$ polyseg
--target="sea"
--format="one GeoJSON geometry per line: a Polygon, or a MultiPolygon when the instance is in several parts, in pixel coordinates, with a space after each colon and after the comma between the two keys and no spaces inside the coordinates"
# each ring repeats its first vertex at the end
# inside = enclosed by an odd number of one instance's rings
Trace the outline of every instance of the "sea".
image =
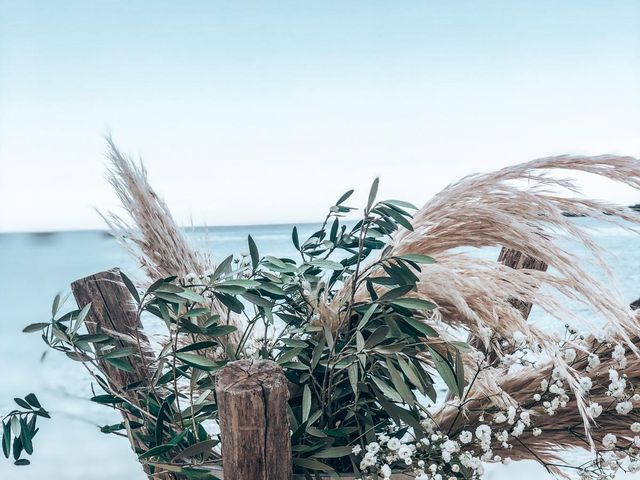
{"type": "MultiPolygon", "coordinates": [[[[50,412],[53,419],[40,422],[40,430],[34,440],[34,454],[30,457],[31,465],[19,467],[0,456],[0,480],[144,480],[145,476],[125,438],[101,433],[99,426],[120,422],[119,413],[86,400],[92,395],[90,379],[80,364],[71,361],[57,352],[49,351],[37,333],[27,334],[21,332],[26,324],[49,321],[52,301],[56,294],[68,294],[71,281],[117,266],[134,278],[139,275],[134,259],[105,231],[75,231],[70,232],[0,234],[0,417],[14,408],[13,398],[33,392],[50,412]]],[[[197,228],[185,230],[186,235],[198,247],[208,250],[219,261],[230,254],[248,253],[247,235],[253,236],[261,254],[292,257],[294,250],[291,241],[292,225],[245,226],[197,228]]],[[[589,231],[605,251],[605,258],[612,268],[616,281],[607,281],[628,303],[640,297],[640,235],[614,225],[598,223],[588,218],[571,219],[589,231]]],[[[508,465],[488,465],[486,478],[493,480],[528,480],[551,478],[543,468],[533,462],[514,462],[508,465]]],[[[534,307],[530,321],[543,328],[558,330],[564,327],[534,307]]],[[[583,262],[586,249],[567,238],[565,248],[575,254],[577,261],[583,262]]],[[[498,250],[490,247],[473,253],[486,258],[497,258],[498,250]]],[[[307,224],[298,226],[301,237],[314,231],[320,225],[307,224]]],[[[590,273],[604,279],[604,274],[595,265],[587,265],[590,273]]]]}

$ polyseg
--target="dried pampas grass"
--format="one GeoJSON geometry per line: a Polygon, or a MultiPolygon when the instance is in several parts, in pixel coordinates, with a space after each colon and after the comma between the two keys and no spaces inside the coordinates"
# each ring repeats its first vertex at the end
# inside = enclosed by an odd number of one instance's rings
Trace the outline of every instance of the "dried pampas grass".
{"type": "MultiPolygon", "coordinates": [[[[568,322],[579,324],[584,328],[604,328],[615,341],[622,342],[633,355],[640,354],[639,346],[633,341],[640,333],[636,318],[616,290],[587,272],[586,263],[599,266],[608,278],[612,276],[601,248],[586,231],[566,216],[566,212],[620,225],[636,232],[640,216],[631,209],[580,197],[576,181],[551,174],[559,170],[586,172],[640,189],[640,162],[636,158],[610,155],[589,157],[567,155],[540,159],[488,173],[471,175],[447,187],[418,210],[412,221],[413,230],[402,228],[391,240],[391,246],[384,255],[422,254],[433,257],[437,263],[423,266],[415,296],[436,303],[438,307],[431,318],[424,320],[440,331],[453,328],[467,332],[470,338],[480,339],[481,350],[497,361],[513,352],[513,335],[522,334],[545,356],[552,359],[549,367],[564,372],[574,395],[575,411],[581,423],[583,437],[590,446],[593,420],[579,388],[577,374],[555,351],[557,347],[556,336],[528,324],[517,302],[535,304],[563,325],[568,322]],[[550,271],[510,268],[497,261],[482,260],[470,254],[467,250],[482,247],[503,247],[515,250],[547,264],[550,271]],[[568,239],[585,247],[591,257],[579,259],[561,245],[568,239]],[[589,317],[579,316],[568,305],[577,301],[591,312],[589,317]]],[[[475,387],[490,402],[502,403],[510,398],[518,400],[518,378],[504,384],[504,369],[495,368],[482,374],[475,387]]],[[[351,285],[347,284],[326,309],[334,314],[328,317],[332,327],[342,324],[334,318],[349,299],[351,285]]],[[[471,366],[478,352],[473,349],[465,355],[465,363],[471,366]]],[[[356,295],[356,300],[367,295],[363,287],[356,295]]],[[[384,275],[380,270],[371,269],[369,275],[384,275]]],[[[467,369],[465,376],[475,375],[473,369],[467,369]]]]}
{"type": "Polygon", "coordinates": [[[209,255],[195,250],[187,241],[179,229],[170,211],[165,203],[156,193],[149,183],[146,169],[141,162],[137,163],[130,157],[120,152],[111,137],[107,137],[107,157],[109,161],[108,179],[126,212],[128,218],[124,218],[114,212],[100,213],[109,228],[111,234],[138,260],[139,264],[150,280],[154,280],[175,275],[182,277],[195,274],[202,275],[214,267],[209,255]]]}
{"type": "MultiPolygon", "coordinates": [[[[130,157],[120,152],[111,137],[107,137],[107,157],[109,161],[108,179],[126,212],[125,218],[113,212],[100,213],[111,233],[137,261],[147,277],[143,285],[155,280],[172,276],[197,278],[212,273],[216,267],[209,254],[200,251],[191,246],[180,230],[166,204],[149,184],[146,170],[141,162],[137,163],[130,157]]],[[[244,326],[241,318],[221,305],[217,299],[212,298],[208,307],[226,323],[238,327],[238,331],[228,336],[231,343],[237,343],[244,326]]]]}
{"type": "MultiPolygon", "coordinates": [[[[494,411],[512,403],[527,406],[536,387],[555,370],[562,372],[573,393],[570,404],[555,416],[539,415],[539,427],[550,433],[537,437],[526,431],[508,455],[515,459],[535,459],[557,473],[558,446],[592,449],[604,431],[628,439],[630,434],[614,409],[607,410],[595,421],[588,409],[578,383],[579,374],[585,369],[586,347],[576,346],[583,356],[571,365],[556,352],[558,338],[529,324],[515,300],[536,305],[561,323],[578,322],[584,325],[603,325],[610,338],[625,345],[630,379],[640,381],[640,331],[638,320],[613,288],[588,273],[585,261],[598,265],[607,276],[612,277],[603,251],[584,229],[564,215],[568,211],[635,230],[640,222],[640,215],[632,210],[579,196],[575,181],[552,174],[560,170],[585,172],[607,178],[640,190],[640,161],[630,157],[608,155],[593,157],[567,155],[540,159],[488,173],[471,175],[439,192],[414,215],[411,229],[397,231],[384,255],[422,254],[433,257],[437,263],[423,266],[415,296],[435,303],[438,307],[426,321],[448,338],[456,330],[479,340],[478,348],[498,361],[513,352],[513,336],[522,333],[547,361],[536,368],[526,368],[513,375],[496,363],[478,373],[472,368],[479,352],[473,347],[465,354],[466,376],[475,376],[464,406],[450,401],[433,415],[445,431],[476,428],[483,412],[494,411]],[[482,260],[468,253],[469,248],[507,247],[548,264],[549,271],[510,268],[497,261],[482,260]],[[567,239],[582,244],[591,257],[580,260],[560,245],[567,239]],[[568,305],[575,301],[588,308],[595,321],[579,316],[568,305]]],[[[203,275],[215,267],[208,256],[192,248],[181,234],[168,209],[149,185],[145,169],[120,153],[109,137],[110,181],[128,215],[126,220],[113,213],[103,215],[113,234],[131,251],[151,280],[172,275],[203,275]]],[[[333,298],[315,298],[311,305],[334,332],[349,323],[340,319],[353,291],[349,280],[333,298]]],[[[605,388],[610,358],[602,358],[601,365],[591,374],[599,384],[590,398],[606,398],[605,388]]],[[[368,293],[362,289],[356,292],[356,301],[368,293]]],[[[219,305],[213,305],[225,318],[228,313],[219,305]]],[[[380,270],[370,269],[366,275],[381,275],[380,270]]],[[[239,325],[240,320],[232,316],[230,322],[239,325]]]]}

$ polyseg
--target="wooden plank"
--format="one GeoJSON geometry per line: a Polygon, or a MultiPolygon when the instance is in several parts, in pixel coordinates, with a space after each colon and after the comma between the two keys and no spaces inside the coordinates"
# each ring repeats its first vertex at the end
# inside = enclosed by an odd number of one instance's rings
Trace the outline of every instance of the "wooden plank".
{"type": "Polygon", "coordinates": [[[229,479],[274,480],[290,480],[292,476],[292,465],[290,432],[287,414],[288,390],[286,378],[280,366],[269,360],[239,360],[228,364],[219,371],[216,381],[216,393],[219,412],[222,446],[224,478],[229,479]]]}

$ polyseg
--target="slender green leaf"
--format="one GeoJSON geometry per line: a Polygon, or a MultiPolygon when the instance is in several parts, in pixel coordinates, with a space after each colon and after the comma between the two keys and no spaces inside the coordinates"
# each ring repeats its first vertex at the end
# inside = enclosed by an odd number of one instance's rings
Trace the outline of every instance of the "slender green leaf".
{"type": "Polygon", "coordinates": [[[218,444],[217,440],[209,439],[193,444],[186,448],[176,455],[173,459],[174,460],[181,458],[187,459],[193,457],[204,454],[209,454],[213,448],[218,444]]]}
{"type": "Polygon", "coordinates": [[[383,341],[386,337],[386,336],[389,331],[389,327],[384,325],[377,328],[367,339],[364,346],[365,349],[369,349],[377,345],[383,341]]]}
{"type": "Polygon", "coordinates": [[[319,259],[309,262],[309,264],[319,268],[337,271],[341,271],[344,270],[344,266],[340,263],[335,261],[319,259]]]}
{"type": "Polygon", "coordinates": [[[42,408],[40,403],[37,398],[35,394],[31,393],[29,393],[25,398],[26,401],[31,405],[36,408],[42,408]]]}
{"type": "Polygon", "coordinates": [[[2,425],[3,434],[2,439],[2,444],[3,452],[6,458],[9,458],[10,454],[11,446],[11,427],[10,422],[4,422],[3,420],[2,425]]]}
{"type": "Polygon", "coordinates": [[[257,268],[260,260],[257,246],[254,241],[250,234],[248,237],[248,241],[249,249],[252,265],[254,272],[257,268]]]}
{"type": "Polygon", "coordinates": [[[73,329],[74,333],[78,331],[79,329],[83,324],[91,308],[91,302],[90,302],[82,308],[75,321],[75,325],[73,329]]]}
{"type": "Polygon", "coordinates": [[[122,280],[126,287],[138,304],[140,303],[140,297],[136,287],[135,286],[128,276],[126,276],[121,270],[120,272],[120,276],[122,280]]]}
{"type": "Polygon", "coordinates": [[[361,330],[367,323],[373,314],[376,310],[379,304],[375,303],[370,305],[358,324],[357,326],[357,330],[361,330]]]}
{"type": "Polygon", "coordinates": [[[54,299],[53,301],[51,310],[52,318],[55,317],[58,311],[59,310],[61,297],[60,294],[57,294],[54,299]]]}
{"type": "Polygon", "coordinates": [[[462,357],[460,351],[456,349],[455,365],[456,369],[456,380],[458,391],[459,398],[463,398],[465,384],[464,371],[464,365],[462,357]]]}
{"type": "Polygon", "coordinates": [[[433,303],[422,299],[408,297],[403,298],[399,298],[391,301],[391,304],[406,308],[420,310],[432,310],[438,306],[433,303]]]}
{"type": "Polygon", "coordinates": [[[314,458],[338,458],[346,456],[351,454],[353,447],[347,446],[340,447],[330,447],[321,451],[314,453],[314,458]]]}
{"type": "Polygon", "coordinates": [[[357,363],[353,363],[353,364],[349,366],[348,371],[349,381],[352,389],[355,394],[359,393],[358,392],[358,388],[357,383],[358,385],[359,368],[357,363]]]}
{"type": "Polygon", "coordinates": [[[384,396],[392,401],[402,403],[403,401],[402,397],[390,386],[383,380],[375,376],[370,376],[376,386],[380,389],[384,396]]]}
{"type": "Polygon", "coordinates": [[[308,385],[305,385],[303,390],[302,409],[302,422],[306,422],[308,420],[311,408],[311,392],[308,385]]]}
{"type": "Polygon", "coordinates": [[[366,210],[369,211],[373,205],[378,192],[379,178],[375,178],[370,189],[366,210]]]}
{"type": "Polygon", "coordinates": [[[165,453],[175,447],[169,444],[160,445],[150,449],[144,453],[138,456],[139,459],[144,459],[159,456],[165,453]]]}
{"type": "Polygon", "coordinates": [[[126,371],[130,373],[134,373],[134,370],[130,363],[126,360],[122,358],[106,358],[105,360],[112,365],[121,370],[126,371]]]}
{"type": "Polygon", "coordinates": [[[399,258],[420,264],[432,264],[436,262],[432,257],[424,255],[418,254],[405,254],[397,256],[399,258]]]}
{"type": "Polygon", "coordinates": [[[338,206],[340,205],[350,197],[354,192],[354,190],[352,189],[343,194],[337,201],[335,205],[338,206]]]}
{"type": "Polygon", "coordinates": [[[429,348],[434,365],[437,371],[449,389],[451,393],[455,394],[459,391],[455,373],[452,367],[448,361],[439,353],[430,347],[429,348]]]}
{"type": "Polygon", "coordinates": [[[26,333],[30,333],[38,331],[42,331],[45,328],[51,325],[51,323],[46,323],[38,322],[40,323],[35,323],[28,325],[27,326],[23,328],[22,332],[26,333]]]}
{"type": "Polygon", "coordinates": [[[102,358],[107,359],[123,358],[130,356],[136,352],[136,349],[132,347],[126,347],[112,350],[105,354],[102,358]]]}
{"type": "Polygon", "coordinates": [[[20,420],[21,427],[21,431],[20,438],[24,449],[27,454],[31,455],[33,452],[32,437],[32,433],[28,427],[25,419],[21,417],[20,420]]]}
{"type": "Polygon", "coordinates": [[[176,357],[185,363],[193,367],[198,368],[204,370],[212,370],[218,368],[220,364],[203,356],[195,354],[189,353],[176,353],[176,357]]]}
{"type": "Polygon", "coordinates": [[[407,385],[401,375],[395,367],[391,358],[387,357],[386,359],[386,363],[389,374],[395,389],[400,395],[407,404],[412,405],[415,403],[415,398],[411,390],[407,385]]]}
{"type": "Polygon", "coordinates": [[[296,226],[294,226],[292,232],[292,241],[296,249],[296,250],[300,250],[300,245],[299,240],[298,231],[296,226]]]}

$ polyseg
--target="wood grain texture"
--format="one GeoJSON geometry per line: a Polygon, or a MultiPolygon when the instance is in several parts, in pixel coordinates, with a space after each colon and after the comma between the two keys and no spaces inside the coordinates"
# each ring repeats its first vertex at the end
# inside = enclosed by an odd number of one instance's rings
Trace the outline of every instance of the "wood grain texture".
{"type": "MultiPolygon", "coordinates": [[[[118,347],[137,347],[136,335],[140,342],[143,352],[150,352],[151,348],[137,315],[136,308],[130,293],[122,281],[119,269],[115,268],[110,270],[98,273],[73,282],[71,288],[78,307],[81,308],[90,302],[92,306],[85,322],[86,327],[90,334],[102,332],[119,336],[118,347]]],[[[129,358],[134,371],[131,373],[117,368],[106,362],[100,364],[112,388],[120,392],[128,385],[138,382],[148,383],[149,373],[146,366],[153,360],[150,354],[143,360],[137,352],[129,358]]]]}
{"type": "Polygon", "coordinates": [[[291,445],[289,424],[287,416],[288,389],[286,379],[280,366],[269,360],[240,360],[228,364],[218,373],[216,381],[216,393],[218,405],[222,440],[224,479],[269,480],[290,480],[292,476],[291,445]]]}

